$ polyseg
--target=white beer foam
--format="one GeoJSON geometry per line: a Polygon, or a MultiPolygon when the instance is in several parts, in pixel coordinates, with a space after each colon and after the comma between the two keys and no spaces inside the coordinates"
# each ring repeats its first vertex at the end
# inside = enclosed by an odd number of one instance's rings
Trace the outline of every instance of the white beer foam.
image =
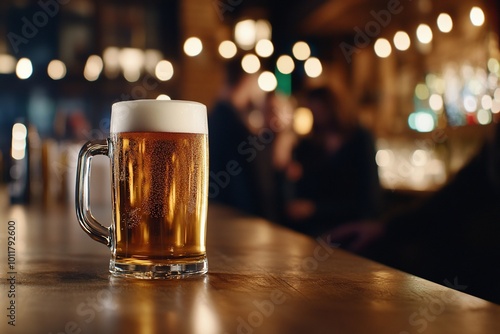
{"type": "Polygon", "coordinates": [[[206,106],[200,103],[196,102],[176,100],[136,100],[132,101],[125,101],[114,103],[112,106],[110,133],[133,132],[143,131],[156,132],[196,133],[203,134],[208,134],[207,117],[207,111],[206,106]]]}

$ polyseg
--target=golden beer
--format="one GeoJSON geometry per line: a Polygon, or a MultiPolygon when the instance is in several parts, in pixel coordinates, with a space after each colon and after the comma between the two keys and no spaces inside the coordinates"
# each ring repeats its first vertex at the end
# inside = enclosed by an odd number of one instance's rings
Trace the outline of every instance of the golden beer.
{"type": "Polygon", "coordinates": [[[115,276],[149,279],[178,278],[206,273],[208,269],[205,243],[207,223],[208,189],[208,128],[206,107],[198,102],[182,101],[139,100],[118,102],[112,105],[109,139],[87,142],[81,149],[78,159],[75,199],[77,218],[82,228],[91,238],[111,248],[109,271],[115,276]],[[97,155],[107,155],[111,161],[113,223],[107,227],[98,222],[91,213],[89,197],[91,158],[97,155]]]}
{"type": "Polygon", "coordinates": [[[163,264],[173,264],[181,262],[202,260],[206,254],[205,241],[208,169],[208,143],[207,134],[149,132],[125,132],[113,134],[112,174],[114,217],[116,225],[116,263],[140,265],[163,264]]]}

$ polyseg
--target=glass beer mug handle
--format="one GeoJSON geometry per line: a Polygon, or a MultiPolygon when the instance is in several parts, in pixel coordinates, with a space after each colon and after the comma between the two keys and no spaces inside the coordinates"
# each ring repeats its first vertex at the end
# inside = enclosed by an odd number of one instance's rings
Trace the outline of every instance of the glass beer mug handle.
{"type": "Polygon", "coordinates": [[[93,239],[110,247],[111,243],[110,229],[101,225],[93,216],[90,209],[90,200],[89,196],[90,180],[90,163],[93,156],[100,155],[108,155],[109,150],[108,141],[106,140],[88,141],[82,148],[79,153],[76,177],[76,188],[75,192],[76,210],[78,221],[85,232],[93,239]]]}

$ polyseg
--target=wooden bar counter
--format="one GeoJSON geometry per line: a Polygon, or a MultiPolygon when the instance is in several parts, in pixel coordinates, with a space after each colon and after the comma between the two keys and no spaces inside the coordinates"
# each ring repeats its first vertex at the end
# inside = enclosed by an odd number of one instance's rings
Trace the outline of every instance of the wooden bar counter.
{"type": "Polygon", "coordinates": [[[4,196],[0,213],[1,278],[0,305],[2,312],[0,333],[140,333],[201,333],[205,334],[254,333],[388,333],[398,334],[419,333],[500,333],[500,306],[466,294],[467,288],[460,285],[460,277],[448,277],[448,284],[464,291],[460,292],[387,267],[341,250],[327,247],[324,242],[310,238],[257,218],[246,216],[226,208],[214,205],[209,206],[208,239],[209,274],[200,277],[178,280],[144,280],[112,278],[107,274],[110,252],[105,246],[93,241],[80,229],[72,206],[9,205],[4,196]],[[15,243],[8,254],[8,237],[11,230],[15,230],[15,243]]]}

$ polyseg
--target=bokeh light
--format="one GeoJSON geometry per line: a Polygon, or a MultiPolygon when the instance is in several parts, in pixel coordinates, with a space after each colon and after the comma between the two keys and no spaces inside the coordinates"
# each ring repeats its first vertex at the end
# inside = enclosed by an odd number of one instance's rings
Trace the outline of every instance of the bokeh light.
{"type": "Polygon", "coordinates": [[[438,94],[432,94],[429,99],[429,104],[432,110],[436,111],[440,111],[443,107],[443,101],[442,97],[438,94]]]}
{"type": "Polygon", "coordinates": [[[392,51],[392,49],[391,45],[387,39],[383,38],[378,38],[374,45],[374,50],[377,56],[381,58],[385,58],[389,57],[392,51]]]}
{"type": "Polygon", "coordinates": [[[492,104],[493,100],[490,95],[484,95],[481,99],[481,107],[486,110],[488,110],[492,108],[492,104]]]}
{"type": "Polygon", "coordinates": [[[411,129],[415,130],[419,132],[430,132],[434,130],[436,126],[434,116],[430,112],[424,111],[417,111],[410,114],[408,119],[408,123],[411,129]]]}
{"type": "Polygon", "coordinates": [[[145,58],[144,51],[140,49],[136,48],[122,48],[119,53],[118,61],[123,73],[124,78],[129,82],[135,82],[139,79],[141,74],[141,70],[144,64],[145,58]]]}
{"type": "Polygon", "coordinates": [[[12,135],[11,154],[12,158],[16,160],[21,160],[25,157],[26,147],[26,141],[28,132],[26,126],[21,123],[15,123],[12,128],[12,135]]]}
{"type": "Polygon", "coordinates": [[[431,28],[426,24],[420,24],[418,27],[416,32],[418,40],[422,43],[425,44],[427,44],[431,42],[433,38],[433,34],[431,28]]]}
{"type": "Polygon", "coordinates": [[[228,40],[224,40],[226,41],[223,41],[219,44],[218,51],[221,56],[226,59],[230,59],[234,57],[235,56],[237,52],[237,48],[234,42],[228,40]]]}
{"type": "Polygon", "coordinates": [[[234,36],[235,40],[239,47],[245,50],[249,50],[255,45],[256,39],[256,25],[255,21],[251,20],[244,20],[239,22],[235,25],[234,36]]]}
{"type": "Polygon", "coordinates": [[[13,125],[12,132],[12,138],[16,140],[24,140],[27,136],[27,129],[25,125],[21,123],[16,123],[13,125]]]}
{"type": "Polygon", "coordinates": [[[315,57],[311,57],[306,60],[304,64],[304,67],[306,75],[312,78],[315,78],[321,75],[323,68],[322,70],[322,65],[319,59],[315,57]]]}
{"type": "Polygon", "coordinates": [[[450,15],[446,13],[442,13],[438,16],[437,21],[438,28],[441,32],[446,33],[447,33],[451,31],[453,27],[453,23],[452,19],[450,15]]]}
{"type": "Polygon", "coordinates": [[[295,58],[299,60],[305,60],[309,58],[311,54],[311,51],[309,46],[306,42],[302,41],[297,41],[294,45],[292,49],[292,52],[295,58]]]}
{"type": "Polygon", "coordinates": [[[115,78],[119,73],[120,69],[120,65],[118,61],[119,56],[120,52],[119,48],[115,47],[108,47],[103,51],[103,55],[104,67],[105,75],[109,78],[115,78]]]}
{"type": "Polygon", "coordinates": [[[500,68],[500,64],[498,60],[494,58],[490,58],[488,61],[487,66],[489,71],[493,73],[495,73],[499,72],[500,68]]]}
{"type": "Polygon", "coordinates": [[[258,82],[259,88],[267,92],[273,91],[277,86],[277,80],[275,76],[272,72],[266,71],[265,71],[259,75],[258,82]]]}
{"type": "Polygon", "coordinates": [[[468,95],[464,97],[463,104],[464,107],[467,112],[475,112],[477,109],[477,102],[475,97],[470,95],[468,95]]]}
{"type": "Polygon", "coordinates": [[[420,83],[416,86],[415,90],[415,94],[417,98],[421,100],[425,100],[429,98],[430,95],[428,87],[427,88],[426,84],[420,83]]]}
{"type": "Polygon", "coordinates": [[[492,103],[491,112],[495,114],[499,113],[500,111],[500,100],[494,100],[492,103]]]}
{"type": "Polygon", "coordinates": [[[154,75],[157,63],[163,59],[163,54],[159,50],[153,49],[146,49],[144,53],[144,66],[146,70],[149,74],[154,75]]]}
{"type": "Polygon", "coordinates": [[[382,149],[377,151],[375,158],[375,160],[378,166],[382,167],[386,167],[391,165],[394,159],[394,155],[392,151],[387,149],[382,149]]]}
{"type": "Polygon", "coordinates": [[[480,7],[474,6],[471,10],[469,15],[471,23],[475,26],[481,26],[483,25],[485,21],[485,17],[484,13],[480,7]]]}
{"type": "Polygon", "coordinates": [[[399,31],[395,33],[393,40],[395,48],[401,51],[405,51],[408,50],[411,44],[410,38],[408,34],[403,31],[399,31]]]}
{"type": "Polygon", "coordinates": [[[190,37],[185,41],[183,49],[184,49],[185,54],[191,57],[197,56],[201,53],[203,49],[203,45],[201,41],[198,37],[190,37]]]}
{"type": "Polygon", "coordinates": [[[31,76],[33,72],[33,68],[32,63],[29,58],[22,58],[18,60],[16,67],[16,74],[19,79],[27,79],[31,76]]]}
{"type": "Polygon", "coordinates": [[[156,99],[157,100],[171,100],[170,96],[169,96],[165,94],[159,94],[156,99]]]}
{"type": "Polygon", "coordinates": [[[293,120],[293,128],[296,133],[300,135],[307,135],[312,129],[313,123],[314,121],[312,112],[309,108],[301,107],[295,110],[293,120]]]}
{"type": "Polygon", "coordinates": [[[267,39],[262,39],[257,42],[257,43],[255,47],[255,52],[261,57],[266,58],[272,55],[274,51],[274,47],[271,41],[267,39]]]}
{"type": "Polygon", "coordinates": [[[287,55],[283,55],[278,58],[277,63],[277,67],[280,72],[284,74],[289,74],[294,71],[295,66],[293,58],[287,55]]]}
{"type": "Polygon", "coordinates": [[[492,116],[489,110],[480,109],[477,113],[476,117],[479,124],[484,125],[490,124],[492,121],[492,116]]]}
{"type": "Polygon", "coordinates": [[[155,70],[155,75],[158,79],[162,81],[166,81],[170,80],[173,76],[174,72],[174,69],[172,63],[167,60],[162,60],[156,65],[155,70]]]}
{"type": "Polygon", "coordinates": [[[264,39],[270,40],[271,38],[272,32],[272,28],[270,22],[264,19],[260,19],[255,22],[255,36],[254,40],[257,41],[264,39]]]}
{"type": "Polygon", "coordinates": [[[54,80],[59,80],[65,77],[66,73],[66,67],[64,63],[60,60],[54,59],[49,63],[47,68],[47,72],[50,78],[54,80]]]}
{"type": "Polygon", "coordinates": [[[15,57],[12,56],[7,54],[0,54],[0,74],[9,74],[14,72],[16,67],[16,61],[15,57]]]}
{"type": "Polygon", "coordinates": [[[414,151],[411,156],[411,162],[413,165],[418,167],[425,166],[428,160],[428,156],[427,152],[421,149],[418,149],[414,151]]]}
{"type": "Polygon", "coordinates": [[[84,73],[83,73],[86,80],[90,81],[94,81],[98,79],[103,69],[104,64],[102,58],[97,55],[91,55],[87,60],[87,61],[84,68],[84,73]]]}
{"type": "Polygon", "coordinates": [[[258,57],[256,55],[252,54],[247,54],[242,58],[241,63],[242,67],[245,72],[250,74],[255,73],[260,70],[260,61],[258,57]]]}

